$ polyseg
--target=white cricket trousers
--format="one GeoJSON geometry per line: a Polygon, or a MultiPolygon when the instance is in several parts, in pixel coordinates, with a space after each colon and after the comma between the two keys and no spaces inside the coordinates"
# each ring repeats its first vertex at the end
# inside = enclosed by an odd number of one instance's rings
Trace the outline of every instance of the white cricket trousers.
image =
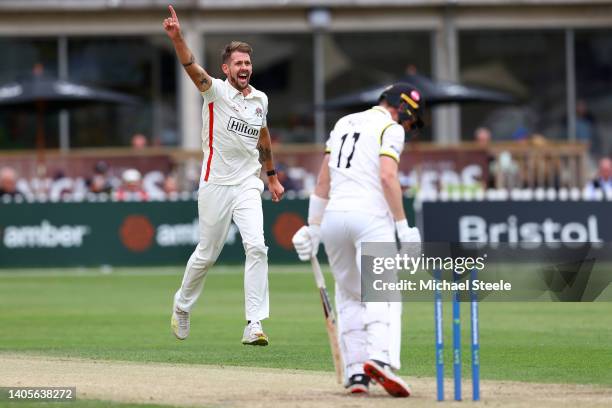
{"type": "Polygon", "coordinates": [[[402,304],[398,302],[361,302],[361,242],[395,242],[395,228],[391,216],[382,217],[356,211],[325,211],[321,227],[322,239],[336,283],[335,288],[335,298],[338,317],[338,329],[344,364],[346,380],[355,374],[362,374],[364,361],[374,359],[390,364],[395,369],[400,369],[401,325],[402,304]]]}
{"type": "Polygon", "coordinates": [[[182,310],[190,312],[202,291],[206,275],[217,259],[224,245],[232,219],[238,228],[241,235],[246,256],[244,278],[245,311],[246,319],[253,321],[263,320],[269,316],[269,306],[267,248],[264,241],[263,226],[263,214],[261,196],[263,189],[263,182],[257,176],[252,176],[239,185],[225,185],[205,184],[200,187],[198,197],[199,229],[199,242],[188,261],[181,286],[174,296],[175,304],[182,310]]]}

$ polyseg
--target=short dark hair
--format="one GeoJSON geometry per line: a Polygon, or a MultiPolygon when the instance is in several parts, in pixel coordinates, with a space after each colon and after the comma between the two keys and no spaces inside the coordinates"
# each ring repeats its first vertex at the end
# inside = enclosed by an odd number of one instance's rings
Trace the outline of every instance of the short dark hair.
{"type": "Polygon", "coordinates": [[[250,56],[252,52],[252,47],[248,43],[239,41],[232,41],[224,47],[222,54],[222,62],[226,65],[233,52],[237,52],[235,51],[246,53],[250,56]]]}

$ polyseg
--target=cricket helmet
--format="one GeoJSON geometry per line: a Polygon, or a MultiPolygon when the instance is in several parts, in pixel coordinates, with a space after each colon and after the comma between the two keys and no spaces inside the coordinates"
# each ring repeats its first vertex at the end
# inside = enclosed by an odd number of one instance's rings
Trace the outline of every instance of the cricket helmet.
{"type": "Polygon", "coordinates": [[[408,83],[396,83],[385,88],[379,98],[379,102],[385,100],[389,105],[398,109],[398,124],[410,120],[415,120],[411,127],[414,129],[423,127],[424,123],[421,117],[422,108],[424,104],[424,102],[419,91],[410,84],[408,83]]]}

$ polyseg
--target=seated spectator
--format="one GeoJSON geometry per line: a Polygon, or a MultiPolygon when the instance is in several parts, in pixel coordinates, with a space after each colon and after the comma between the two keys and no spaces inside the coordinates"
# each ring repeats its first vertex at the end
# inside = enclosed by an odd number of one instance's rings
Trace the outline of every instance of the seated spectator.
{"type": "Polygon", "coordinates": [[[52,201],[60,201],[68,199],[73,196],[74,182],[73,178],[66,177],[64,170],[59,169],[55,171],[53,177],[52,182],[49,187],[48,194],[48,198],[52,201]]]}
{"type": "Polygon", "coordinates": [[[165,177],[163,184],[163,189],[166,196],[175,196],[178,194],[179,190],[178,186],[178,182],[175,176],[171,174],[170,174],[165,177]]]}
{"type": "Polygon", "coordinates": [[[601,191],[604,197],[607,196],[612,195],[612,159],[605,157],[607,158],[602,158],[599,162],[598,173],[596,177],[586,186],[586,192],[587,198],[595,198],[596,191],[601,191]]]}
{"type": "Polygon", "coordinates": [[[115,198],[119,201],[128,201],[132,200],[139,201],[147,201],[149,197],[142,187],[142,177],[140,172],[135,169],[126,169],[122,175],[122,184],[115,192],[115,198]]]}
{"type": "Polygon", "coordinates": [[[24,198],[24,196],[17,188],[17,180],[18,176],[16,171],[11,167],[3,167],[0,171],[0,198],[7,197],[15,198],[17,197],[24,198]]]}
{"type": "Polygon", "coordinates": [[[110,194],[112,191],[112,185],[109,176],[108,177],[109,168],[108,164],[104,161],[98,161],[94,167],[94,172],[91,178],[87,180],[87,185],[90,192],[98,194],[103,193],[110,194]]]}
{"type": "Polygon", "coordinates": [[[96,194],[107,193],[105,194],[110,194],[112,190],[111,186],[103,175],[98,174],[94,174],[89,181],[89,191],[96,194]]]}

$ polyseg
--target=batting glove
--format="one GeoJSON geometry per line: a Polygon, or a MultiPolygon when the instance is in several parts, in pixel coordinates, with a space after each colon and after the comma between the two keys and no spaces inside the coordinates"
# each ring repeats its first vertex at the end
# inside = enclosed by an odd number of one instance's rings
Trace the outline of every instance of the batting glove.
{"type": "Polygon", "coordinates": [[[302,226],[294,235],[292,239],[292,242],[300,260],[303,261],[307,261],[316,256],[318,252],[318,248],[320,243],[320,226],[318,225],[302,226]]]}
{"type": "Polygon", "coordinates": [[[396,227],[396,231],[400,242],[400,250],[402,254],[406,254],[413,258],[418,258],[421,254],[421,237],[418,228],[414,227],[409,227],[407,220],[403,220],[395,223],[396,227]]]}
{"type": "Polygon", "coordinates": [[[414,227],[409,227],[407,220],[404,219],[395,223],[396,227],[397,234],[400,242],[417,243],[421,243],[421,237],[418,228],[414,227]]]}

